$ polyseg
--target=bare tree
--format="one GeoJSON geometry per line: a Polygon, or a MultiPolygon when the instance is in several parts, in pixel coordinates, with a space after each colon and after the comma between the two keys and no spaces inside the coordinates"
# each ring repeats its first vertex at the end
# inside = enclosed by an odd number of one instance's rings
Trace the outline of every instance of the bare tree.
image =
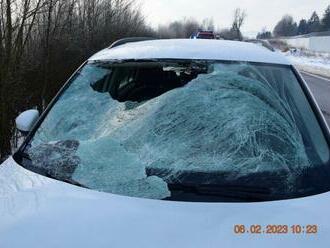
{"type": "Polygon", "coordinates": [[[12,80],[19,70],[18,62],[23,53],[23,43],[25,36],[25,28],[29,25],[28,21],[32,13],[29,12],[30,0],[21,1],[22,7],[16,6],[18,3],[10,0],[0,0],[0,10],[1,26],[0,33],[1,41],[0,78],[0,147],[0,158],[11,152],[11,140],[13,116],[15,112],[15,99],[18,94],[14,89],[17,85],[17,81],[15,82],[12,80]],[[17,16],[14,21],[13,16],[17,16]],[[16,12],[14,13],[14,8],[16,12]]]}
{"type": "Polygon", "coordinates": [[[192,34],[197,32],[200,29],[204,29],[205,26],[209,26],[211,30],[211,24],[213,25],[209,19],[205,19],[201,24],[192,18],[184,18],[183,20],[177,21],[172,22],[167,25],[164,25],[159,27],[157,32],[157,36],[161,38],[189,38],[192,34]]]}
{"type": "Polygon", "coordinates": [[[112,42],[120,37],[149,35],[153,32],[145,23],[144,18],[134,0],[0,0],[0,159],[3,159],[11,153],[12,143],[16,143],[15,138],[14,119],[19,112],[25,109],[37,106],[42,111],[58,90],[66,79],[78,65],[93,53],[107,46],[112,42]]]}
{"type": "Polygon", "coordinates": [[[243,38],[241,31],[241,28],[244,23],[245,20],[247,16],[245,11],[238,8],[234,11],[234,19],[232,24],[231,31],[232,31],[234,35],[237,40],[242,40],[243,38]]]}

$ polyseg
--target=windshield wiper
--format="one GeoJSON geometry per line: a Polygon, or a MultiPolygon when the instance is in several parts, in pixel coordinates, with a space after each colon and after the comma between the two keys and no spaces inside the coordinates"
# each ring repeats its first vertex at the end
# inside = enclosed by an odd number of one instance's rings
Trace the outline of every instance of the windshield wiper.
{"type": "Polygon", "coordinates": [[[65,179],[61,180],[57,179],[54,177],[52,177],[53,179],[65,182],[76,186],[84,188],[89,189],[88,187],[72,179],[65,179]]]}
{"type": "Polygon", "coordinates": [[[80,187],[84,188],[89,189],[88,187],[70,178],[59,178],[55,176],[54,176],[48,172],[46,171],[40,172],[40,169],[38,172],[38,169],[34,168],[29,168],[33,171],[37,173],[45,176],[52,179],[63,182],[67,183],[80,187]]]}
{"type": "Polygon", "coordinates": [[[55,176],[54,176],[45,169],[40,167],[37,167],[32,164],[32,161],[28,153],[23,152],[19,151],[14,155],[15,157],[16,162],[20,161],[19,164],[20,164],[25,168],[34,172],[38,174],[43,175],[47,177],[55,180],[60,181],[71,184],[76,186],[81,187],[88,189],[90,189],[88,187],[70,178],[59,178],[55,176]]]}
{"type": "Polygon", "coordinates": [[[234,200],[253,201],[262,201],[271,200],[274,196],[271,189],[266,188],[262,187],[258,187],[235,185],[211,185],[213,184],[207,185],[208,184],[200,185],[196,185],[174,184],[169,183],[168,187],[171,192],[178,192],[194,194],[200,196],[209,196],[222,197],[229,198],[234,200]]]}

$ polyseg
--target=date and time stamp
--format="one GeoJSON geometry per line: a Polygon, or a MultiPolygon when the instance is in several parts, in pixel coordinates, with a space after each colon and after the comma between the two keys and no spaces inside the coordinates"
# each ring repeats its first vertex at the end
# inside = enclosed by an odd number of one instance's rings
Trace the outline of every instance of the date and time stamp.
{"type": "Polygon", "coordinates": [[[259,224],[249,225],[238,224],[233,226],[233,233],[237,235],[285,235],[289,234],[296,235],[317,235],[319,231],[319,226],[314,224],[306,225],[301,225],[297,224],[293,225],[257,225],[259,224]]]}

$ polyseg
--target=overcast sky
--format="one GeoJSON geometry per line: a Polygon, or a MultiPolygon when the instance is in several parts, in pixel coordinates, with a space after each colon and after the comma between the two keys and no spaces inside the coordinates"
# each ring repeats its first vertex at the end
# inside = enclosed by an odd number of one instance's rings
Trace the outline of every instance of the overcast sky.
{"type": "Polygon", "coordinates": [[[320,16],[322,16],[325,9],[330,3],[330,0],[197,0],[139,0],[141,3],[142,9],[146,16],[148,21],[152,26],[156,27],[160,24],[164,24],[170,21],[181,19],[185,17],[193,17],[198,20],[201,20],[205,18],[213,18],[216,27],[223,28],[228,27],[231,23],[233,15],[234,9],[238,7],[245,10],[247,14],[246,22],[243,28],[243,32],[246,34],[255,33],[259,31],[264,27],[272,30],[273,28],[283,15],[290,14],[298,21],[302,18],[309,18],[313,10],[317,11],[320,16]]]}

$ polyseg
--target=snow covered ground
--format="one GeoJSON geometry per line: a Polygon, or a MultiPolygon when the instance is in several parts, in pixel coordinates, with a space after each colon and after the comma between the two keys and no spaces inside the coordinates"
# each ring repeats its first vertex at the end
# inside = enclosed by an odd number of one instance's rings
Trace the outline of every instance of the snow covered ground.
{"type": "Polygon", "coordinates": [[[298,69],[303,71],[322,76],[329,77],[330,79],[330,53],[320,53],[303,50],[297,49],[291,49],[290,51],[283,53],[293,64],[295,64],[298,69]]]}

